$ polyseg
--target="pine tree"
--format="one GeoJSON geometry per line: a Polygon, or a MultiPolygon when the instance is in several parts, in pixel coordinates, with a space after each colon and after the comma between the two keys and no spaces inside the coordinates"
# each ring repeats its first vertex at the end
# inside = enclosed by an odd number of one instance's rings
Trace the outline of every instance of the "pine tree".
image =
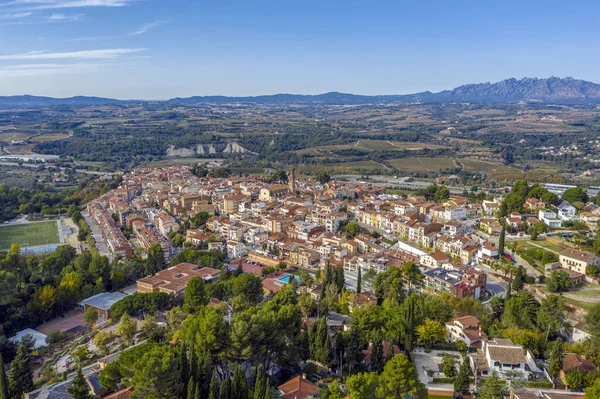
{"type": "Polygon", "coordinates": [[[78,367],[76,374],[70,385],[67,389],[68,394],[70,394],[73,399],[91,399],[92,397],[90,394],[90,389],[87,383],[80,367],[78,367]]]}
{"type": "Polygon", "coordinates": [[[196,385],[194,381],[193,377],[190,376],[188,381],[187,384],[187,399],[195,399],[196,393],[196,385]]]}
{"type": "Polygon", "coordinates": [[[3,359],[1,352],[0,354],[0,399],[10,399],[9,394],[9,384],[7,376],[3,359]]]}
{"type": "Polygon", "coordinates": [[[34,388],[33,377],[33,373],[28,353],[23,345],[20,345],[17,351],[17,354],[11,365],[9,376],[9,390],[11,397],[20,397],[25,393],[32,391],[34,388]]]}
{"type": "MultiPolygon", "coordinates": [[[[372,342],[371,363],[371,371],[380,373],[383,369],[385,365],[384,353],[383,344],[381,337],[378,333],[372,342]]],[[[391,343],[388,345],[392,345],[391,343]]]]}
{"type": "Polygon", "coordinates": [[[362,275],[361,269],[359,266],[358,270],[357,281],[357,286],[356,290],[357,294],[362,292],[361,291],[362,275]]]}
{"type": "Polygon", "coordinates": [[[208,399],[219,399],[219,387],[217,382],[217,378],[216,371],[214,371],[212,375],[210,383],[208,399]]]}
{"type": "Polygon", "coordinates": [[[256,371],[256,379],[254,387],[253,399],[263,399],[266,381],[265,376],[263,372],[263,368],[262,364],[259,364],[256,371]]]}

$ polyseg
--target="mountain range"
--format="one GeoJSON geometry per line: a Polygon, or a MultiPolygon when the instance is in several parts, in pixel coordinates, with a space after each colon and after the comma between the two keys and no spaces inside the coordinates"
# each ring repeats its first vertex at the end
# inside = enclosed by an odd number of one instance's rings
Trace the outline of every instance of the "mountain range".
{"type": "MultiPolygon", "coordinates": [[[[190,104],[211,103],[215,104],[236,103],[275,104],[327,104],[352,105],[403,102],[441,103],[445,102],[498,103],[535,102],[568,104],[600,104],[600,84],[568,77],[564,78],[551,77],[542,79],[534,78],[525,78],[518,80],[513,78],[494,83],[467,84],[454,89],[433,93],[428,91],[414,94],[400,95],[380,95],[370,96],[333,92],[315,95],[279,94],[247,97],[209,96],[196,96],[184,98],[173,98],[165,102],[175,104],[190,104]]],[[[112,105],[146,101],[121,100],[106,98],[81,96],[66,98],[58,98],[25,95],[21,96],[0,96],[0,108],[39,108],[57,106],[83,106],[108,104],[112,105]]]]}

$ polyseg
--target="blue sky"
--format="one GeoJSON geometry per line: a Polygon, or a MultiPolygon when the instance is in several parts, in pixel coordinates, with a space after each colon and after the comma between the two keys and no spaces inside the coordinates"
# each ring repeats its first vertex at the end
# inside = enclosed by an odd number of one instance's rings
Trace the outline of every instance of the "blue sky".
{"type": "Polygon", "coordinates": [[[286,92],[308,94],[337,91],[365,94],[399,94],[449,89],[462,84],[501,80],[507,78],[566,76],[600,82],[600,56],[599,1],[474,1],[284,0],[0,0],[0,95],[28,94],[57,96],[94,95],[121,98],[164,99],[179,96],[204,95],[254,95],[286,92]]]}

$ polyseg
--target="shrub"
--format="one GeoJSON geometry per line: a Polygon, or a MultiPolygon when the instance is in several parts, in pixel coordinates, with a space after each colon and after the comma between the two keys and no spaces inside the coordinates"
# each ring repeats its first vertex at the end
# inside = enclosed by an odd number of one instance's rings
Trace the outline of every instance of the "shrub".
{"type": "Polygon", "coordinates": [[[544,381],[538,382],[540,381],[528,381],[524,383],[526,387],[535,388],[546,388],[546,389],[554,387],[552,386],[554,385],[550,382],[548,381],[544,381]]]}
{"type": "Polygon", "coordinates": [[[53,330],[48,333],[46,339],[46,344],[51,345],[66,341],[71,337],[68,333],[58,330],[53,330]]]}

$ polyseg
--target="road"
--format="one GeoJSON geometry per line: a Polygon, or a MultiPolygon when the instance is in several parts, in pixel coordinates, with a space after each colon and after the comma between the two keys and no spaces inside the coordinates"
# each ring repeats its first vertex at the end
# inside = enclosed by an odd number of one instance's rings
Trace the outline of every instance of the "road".
{"type": "Polygon", "coordinates": [[[96,244],[96,247],[100,255],[107,256],[111,261],[113,258],[112,253],[110,252],[98,227],[93,221],[90,216],[88,211],[86,210],[81,213],[87,223],[90,227],[90,230],[96,244]]]}
{"type": "MultiPolygon", "coordinates": [[[[379,186],[383,187],[392,186],[398,187],[401,189],[414,190],[423,189],[433,184],[432,182],[418,181],[412,181],[408,182],[394,177],[384,176],[369,176],[374,180],[364,180],[358,175],[341,174],[332,176],[333,179],[342,180],[354,183],[361,183],[370,184],[374,186],[379,186]]],[[[462,194],[466,187],[460,187],[446,186],[452,194],[462,194]]]]}

